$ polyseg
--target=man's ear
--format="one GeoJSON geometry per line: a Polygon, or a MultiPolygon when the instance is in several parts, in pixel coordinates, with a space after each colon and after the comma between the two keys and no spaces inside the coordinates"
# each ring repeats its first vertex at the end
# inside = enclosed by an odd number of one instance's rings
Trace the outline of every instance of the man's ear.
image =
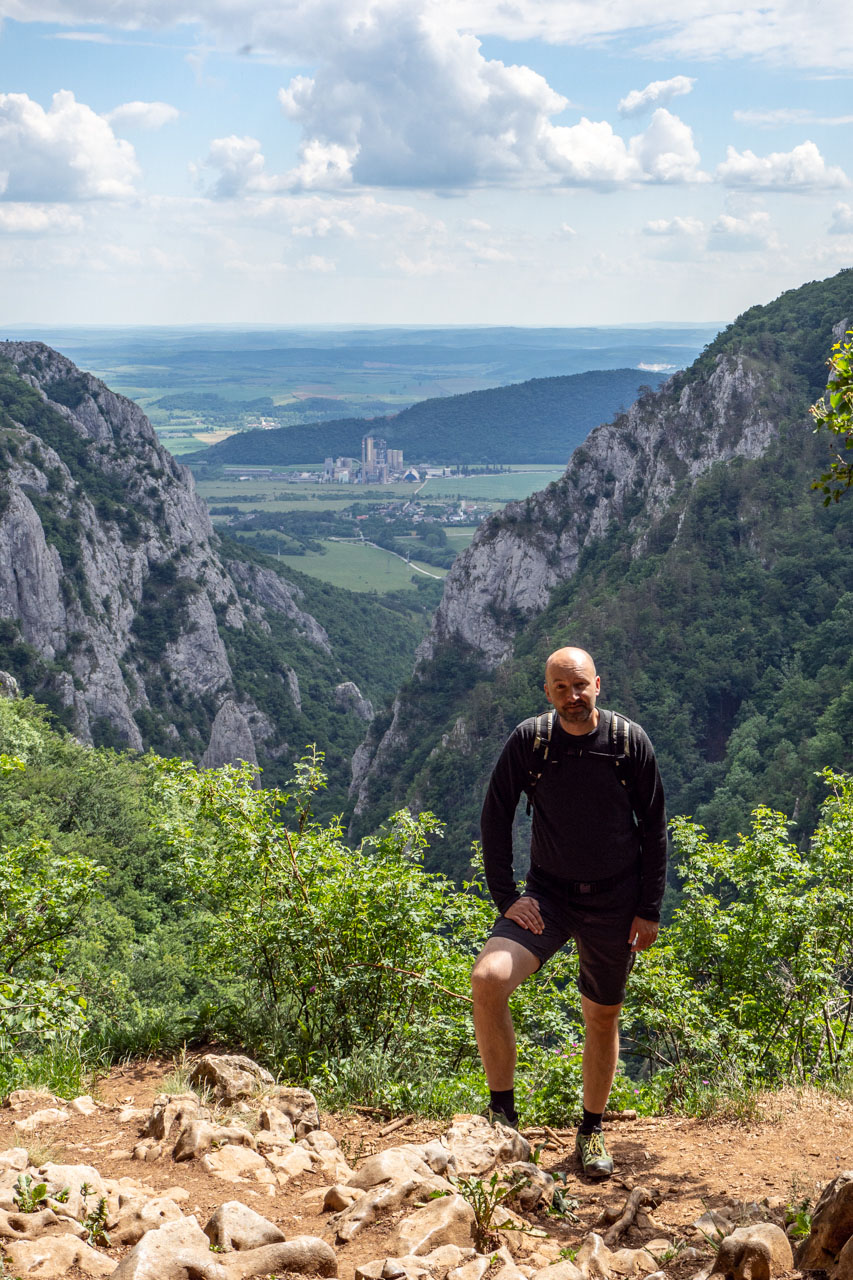
{"type": "Polygon", "coordinates": [[[552,700],[550,694],[548,690],[547,682],[543,682],[543,688],[545,692],[546,697],[549,703],[553,701],[552,700]]]}

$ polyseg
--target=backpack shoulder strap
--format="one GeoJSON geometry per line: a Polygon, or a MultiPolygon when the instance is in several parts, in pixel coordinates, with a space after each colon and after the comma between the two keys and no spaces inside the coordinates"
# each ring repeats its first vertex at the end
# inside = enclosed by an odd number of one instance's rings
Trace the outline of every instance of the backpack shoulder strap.
{"type": "Polygon", "coordinates": [[[637,814],[633,787],[634,779],[634,760],[631,750],[631,736],[632,722],[625,717],[613,712],[611,716],[609,743],[617,775],[628,794],[637,824],[640,825],[640,820],[637,814]]]}
{"type": "Polygon", "coordinates": [[[542,773],[549,754],[554,723],[556,713],[553,709],[537,716],[535,724],[534,737],[528,769],[528,781],[526,789],[527,801],[526,814],[530,815],[533,804],[536,785],[542,773]]]}

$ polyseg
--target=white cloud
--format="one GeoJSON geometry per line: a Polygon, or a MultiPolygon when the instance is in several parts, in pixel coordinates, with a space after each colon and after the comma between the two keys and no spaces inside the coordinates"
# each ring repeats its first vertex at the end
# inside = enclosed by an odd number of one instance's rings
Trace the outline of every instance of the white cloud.
{"type": "Polygon", "coordinates": [[[761,158],[749,149],[739,153],[732,145],[728,147],[726,160],[719,165],[716,172],[718,179],[728,186],[763,190],[802,190],[835,188],[850,186],[849,181],[841,168],[827,165],[815,143],[807,141],[786,152],[775,152],[761,158]]]}
{"type": "Polygon", "coordinates": [[[659,237],[698,236],[703,234],[705,230],[704,224],[699,218],[677,216],[671,219],[660,219],[647,222],[643,228],[643,234],[650,236],[659,237]]]}
{"type": "Polygon", "coordinates": [[[121,129],[133,128],[156,130],[178,119],[180,113],[177,108],[164,102],[154,101],[155,102],[133,101],[120,105],[111,111],[104,114],[104,118],[108,123],[121,129]]]}
{"type": "Polygon", "coordinates": [[[630,145],[631,152],[637,160],[645,178],[651,181],[666,183],[707,181],[707,176],[699,170],[700,157],[693,142],[692,130],[684,122],[664,108],[657,108],[646,132],[632,139],[630,145]]]}
{"type": "Polygon", "coordinates": [[[562,237],[569,239],[575,238],[578,232],[569,224],[563,221],[558,229],[558,233],[562,237]]]}
{"type": "Polygon", "coordinates": [[[633,116],[646,111],[649,107],[663,105],[675,97],[690,93],[695,83],[695,78],[679,75],[669,79],[653,81],[641,90],[631,90],[618,104],[618,112],[624,116],[633,116]]]}
{"type": "Polygon", "coordinates": [[[311,222],[293,224],[291,228],[291,234],[300,238],[325,238],[334,237],[348,239],[353,239],[356,235],[356,228],[349,219],[324,215],[311,222]]]}
{"type": "Polygon", "coordinates": [[[224,199],[240,196],[249,191],[270,190],[265,173],[265,160],[258,140],[248,136],[231,135],[213,140],[203,166],[191,166],[194,176],[201,182],[203,168],[213,169],[218,175],[209,190],[209,194],[224,199]]]}
{"type": "MultiPolygon", "coordinates": [[[[853,33],[848,0],[821,0],[820,4],[805,4],[798,0],[656,0],[452,0],[446,0],[441,9],[446,21],[466,31],[509,38],[581,45],[626,34],[641,52],[704,59],[724,57],[761,59],[786,67],[827,68],[835,72],[853,69],[853,33]],[[654,38],[643,45],[644,30],[654,38]]],[[[227,49],[246,46],[310,62],[363,25],[375,22],[377,12],[396,15],[395,0],[283,0],[275,5],[250,5],[244,0],[75,0],[1,0],[0,15],[22,22],[104,23],[138,29],[200,24],[227,49]]]]}
{"type": "Polygon", "coordinates": [[[780,127],[799,124],[815,124],[821,126],[843,126],[853,124],[853,115],[827,116],[817,116],[812,110],[801,108],[779,108],[760,110],[735,110],[732,117],[740,123],[762,127],[780,127]]]}
{"type": "Polygon", "coordinates": [[[308,255],[296,264],[299,270],[307,271],[322,274],[326,274],[335,272],[336,268],[334,261],[321,255],[308,255]]]}
{"type": "Polygon", "coordinates": [[[755,210],[740,216],[721,214],[710,227],[709,248],[731,251],[745,251],[778,247],[778,242],[772,228],[769,214],[765,211],[755,210]]]}
{"type": "Polygon", "coordinates": [[[80,230],[83,226],[83,219],[66,205],[48,205],[21,203],[0,204],[0,232],[34,235],[57,231],[64,232],[80,230]]]}
{"type": "Polygon", "coordinates": [[[689,127],[662,108],[655,112],[648,130],[626,144],[608,122],[583,119],[571,126],[552,122],[569,103],[531,68],[484,58],[478,39],[448,27],[433,8],[402,3],[376,10],[342,42],[332,42],[314,77],[298,75],[279,94],[283,111],[305,132],[301,161],[291,185],[317,189],[344,184],[461,189],[473,186],[573,185],[609,186],[626,182],[697,181],[699,160],[689,127]]]}
{"type": "Polygon", "coordinates": [[[54,95],[48,112],[24,93],[0,94],[0,197],[12,201],[70,201],[95,198],[123,199],[134,194],[133,183],[139,172],[134,150],[130,143],[116,138],[108,122],[86,105],[76,101],[73,93],[63,90],[54,95]]]}
{"type": "Polygon", "coordinates": [[[853,206],[843,202],[838,202],[834,207],[832,213],[832,219],[828,230],[830,235],[844,235],[853,234],[853,206]]]}

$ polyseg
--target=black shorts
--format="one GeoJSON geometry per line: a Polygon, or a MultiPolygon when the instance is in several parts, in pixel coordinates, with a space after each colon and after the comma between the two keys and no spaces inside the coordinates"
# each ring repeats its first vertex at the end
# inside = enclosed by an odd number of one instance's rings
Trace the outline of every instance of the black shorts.
{"type": "Polygon", "coordinates": [[[620,1004],[624,1001],[627,979],[637,957],[629,943],[629,930],[639,901],[640,881],[638,873],[629,873],[623,881],[603,892],[582,894],[569,892],[562,882],[532,867],[524,891],[525,895],[537,899],[544,924],[544,933],[536,934],[501,915],[493,927],[491,936],[510,939],[519,943],[539,959],[541,968],[569,939],[574,939],[578,950],[580,966],[577,984],[581,994],[595,1003],[606,1005],[620,1004]]]}

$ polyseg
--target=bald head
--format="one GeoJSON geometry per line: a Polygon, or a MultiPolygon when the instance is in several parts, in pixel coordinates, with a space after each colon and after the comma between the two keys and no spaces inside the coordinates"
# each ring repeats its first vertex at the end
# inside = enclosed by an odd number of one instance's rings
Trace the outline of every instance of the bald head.
{"type": "Polygon", "coordinates": [[[600,680],[596,672],[594,661],[589,653],[576,647],[564,647],[551,654],[546,663],[544,688],[547,697],[557,711],[562,728],[572,735],[582,735],[592,732],[598,725],[597,697],[600,689],[600,680]]]}
{"type": "Polygon", "coordinates": [[[550,669],[554,666],[565,666],[575,668],[585,667],[590,671],[593,678],[597,675],[593,657],[586,651],[577,647],[567,646],[554,651],[546,660],[545,675],[547,680],[550,669]]]}

